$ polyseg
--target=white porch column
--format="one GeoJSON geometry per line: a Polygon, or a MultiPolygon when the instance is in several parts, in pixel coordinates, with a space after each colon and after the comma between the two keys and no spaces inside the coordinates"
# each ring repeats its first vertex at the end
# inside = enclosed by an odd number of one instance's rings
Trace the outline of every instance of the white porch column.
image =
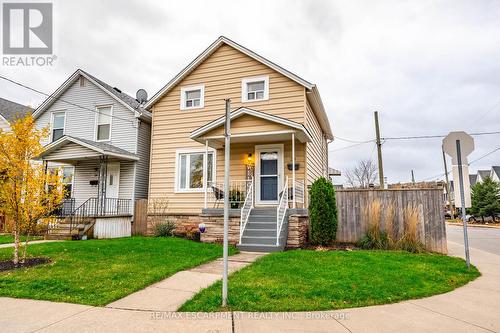
{"type": "Polygon", "coordinates": [[[292,133],[292,179],[293,197],[292,206],[295,210],[296,206],[296,188],[295,184],[296,180],[295,163],[295,135],[296,134],[292,133]]]}
{"type": "Polygon", "coordinates": [[[208,173],[208,140],[205,140],[205,149],[203,165],[203,173],[204,193],[204,206],[205,210],[207,207],[207,203],[208,195],[207,190],[208,192],[208,183],[207,179],[208,173]]]}

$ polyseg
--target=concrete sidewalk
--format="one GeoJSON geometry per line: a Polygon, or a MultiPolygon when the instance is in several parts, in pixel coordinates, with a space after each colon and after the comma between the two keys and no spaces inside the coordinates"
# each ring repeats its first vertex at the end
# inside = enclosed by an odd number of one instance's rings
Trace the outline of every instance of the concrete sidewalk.
{"type": "MultiPolygon", "coordinates": [[[[500,332],[500,317],[497,312],[500,306],[500,256],[471,248],[471,260],[480,269],[483,275],[465,286],[448,293],[427,298],[386,305],[333,311],[290,313],[181,313],[165,311],[128,310],[108,307],[101,308],[79,305],[7,298],[0,298],[0,327],[2,331],[11,332],[149,332],[158,331],[181,332],[205,332],[209,331],[226,332],[307,332],[500,332]]],[[[194,284],[201,287],[221,271],[216,262],[195,268],[189,272],[199,271],[203,274],[210,274],[201,279],[193,281],[193,286],[181,277],[192,278],[192,275],[180,272],[178,278],[181,292],[194,293],[194,284]]],[[[174,306],[178,303],[167,301],[163,302],[161,297],[156,297],[153,292],[162,293],[162,289],[175,290],[174,280],[167,279],[151,289],[140,303],[159,305],[162,310],[174,306]]],[[[463,256],[463,247],[456,243],[448,242],[450,255],[463,256]]],[[[129,303],[122,305],[139,307],[139,302],[132,298],[129,303]]],[[[112,304],[116,305],[127,297],[112,304]]],[[[234,261],[233,266],[241,264],[234,261]]]]}
{"type": "MultiPolygon", "coordinates": [[[[149,311],[176,311],[183,304],[201,290],[211,285],[222,278],[223,263],[221,258],[216,260],[188,270],[179,272],[168,278],[127,296],[106,306],[107,308],[149,311]]],[[[246,252],[243,252],[229,257],[229,273],[232,273],[250,264],[266,253],[246,252]]]]}
{"type": "MultiPolygon", "coordinates": [[[[30,245],[47,243],[52,242],[60,242],[64,240],[37,240],[35,241],[29,241],[28,246],[29,247],[30,245]]],[[[5,244],[0,244],[0,248],[5,248],[14,247],[14,243],[9,243],[5,244]]],[[[22,248],[24,246],[24,242],[22,242],[21,245],[22,248]]]]}

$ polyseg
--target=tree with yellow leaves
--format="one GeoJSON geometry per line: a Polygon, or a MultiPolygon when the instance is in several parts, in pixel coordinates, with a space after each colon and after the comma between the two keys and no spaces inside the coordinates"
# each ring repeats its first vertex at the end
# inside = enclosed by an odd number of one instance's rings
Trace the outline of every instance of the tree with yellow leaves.
{"type": "MultiPolygon", "coordinates": [[[[44,150],[39,140],[48,137],[48,129],[37,129],[32,116],[29,115],[12,123],[10,132],[0,131],[0,170],[2,177],[0,181],[0,209],[4,216],[13,222],[14,248],[14,265],[18,265],[20,261],[19,255],[20,241],[20,234],[29,234],[35,230],[40,219],[49,215],[62,202],[64,191],[60,177],[56,174],[47,174],[43,165],[34,161],[44,150]]],[[[26,261],[26,253],[28,245],[28,237],[26,237],[22,262],[26,261]]]]}

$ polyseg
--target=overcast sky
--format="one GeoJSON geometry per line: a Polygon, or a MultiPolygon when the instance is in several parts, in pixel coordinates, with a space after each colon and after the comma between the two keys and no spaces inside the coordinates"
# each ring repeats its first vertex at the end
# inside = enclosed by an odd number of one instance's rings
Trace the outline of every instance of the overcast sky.
{"type": "MultiPolygon", "coordinates": [[[[54,30],[56,62],[53,67],[0,67],[0,73],[44,92],[52,92],[78,67],[134,96],[137,89],[145,88],[151,96],[220,35],[226,36],[318,85],[335,135],[355,142],[374,139],[373,110],[379,110],[382,137],[446,134],[454,129],[472,132],[500,131],[500,1],[422,1],[290,1],[178,1],[90,1],[54,0],[54,30]]],[[[432,178],[443,172],[440,138],[426,140],[386,141],[383,146],[384,169],[389,182],[409,181],[412,168],[418,180],[432,178]]],[[[344,172],[360,159],[377,158],[373,143],[342,149],[354,144],[338,139],[330,145],[330,165],[344,172]]],[[[41,103],[44,97],[0,80],[0,97],[35,106],[41,103]]],[[[500,135],[475,137],[476,149],[468,160],[473,160],[500,146],[500,135]]],[[[500,164],[500,150],[470,166],[472,171],[500,164]]]]}

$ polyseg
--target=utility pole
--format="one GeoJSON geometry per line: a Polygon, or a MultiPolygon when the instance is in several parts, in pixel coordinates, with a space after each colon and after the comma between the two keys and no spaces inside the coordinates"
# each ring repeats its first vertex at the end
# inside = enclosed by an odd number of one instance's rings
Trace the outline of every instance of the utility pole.
{"type": "Polygon", "coordinates": [[[376,141],[378,156],[378,168],[379,176],[380,188],[383,189],[384,187],[384,176],[383,172],[382,153],[381,146],[382,146],[380,137],[380,133],[378,115],[378,111],[375,111],[374,114],[375,121],[376,137],[376,141]]]}
{"type": "Polygon", "coordinates": [[[412,183],[414,184],[415,183],[414,170],[411,170],[411,175],[412,183]]]}
{"type": "Polygon", "coordinates": [[[224,214],[223,237],[223,270],[222,293],[222,306],[227,307],[228,281],[228,240],[229,218],[229,195],[230,167],[230,138],[231,134],[230,129],[230,99],[225,99],[225,146],[224,148],[225,152],[224,175],[224,214]]]}
{"type": "Polygon", "coordinates": [[[451,194],[448,172],[445,154],[443,146],[442,147],[442,152],[444,167],[445,175],[446,187],[445,185],[446,194],[449,204],[450,212],[452,216],[452,218],[455,218],[455,213],[453,208],[451,194]]]}

